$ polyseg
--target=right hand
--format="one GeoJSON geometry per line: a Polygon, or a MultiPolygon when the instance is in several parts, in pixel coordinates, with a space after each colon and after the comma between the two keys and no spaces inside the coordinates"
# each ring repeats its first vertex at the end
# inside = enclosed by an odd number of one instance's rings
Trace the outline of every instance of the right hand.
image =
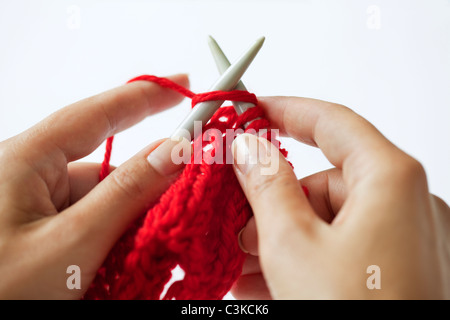
{"type": "Polygon", "coordinates": [[[233,148],[235,158],[245,156],[257,161],[252,165],[235,165],[235,172],[255,214],[241,233],[241,245],[249,252],[243,271],[232,292],[235,297],[241,299],[275,298],[280,299],[333,299],[450,298],[450,209],[441,199],[429,194],[425,172],[420,163],[396,147],[368,122],[346,107],[316,100],[290,97],[260,98],[260,104],[274,127],[280,129],[282,134],[290,136],[302,142],[319,147],[335,168],[317,173],[298,181],[291,167],[275,147],[265,139],[247,134],[236,137],[233,148]],[[366,283],[368,277],[367,268],[372,265],[380,266],[381,290],[369,290],[366,283]],[[279,162],[279,171],[272,175],[261,175],[262,159],[279,162]],[[301,190],[302,185],[309,189],[309,200],[301,190]],[[251,144],[258,144],[259,152],[252,151],[251,144]]]}

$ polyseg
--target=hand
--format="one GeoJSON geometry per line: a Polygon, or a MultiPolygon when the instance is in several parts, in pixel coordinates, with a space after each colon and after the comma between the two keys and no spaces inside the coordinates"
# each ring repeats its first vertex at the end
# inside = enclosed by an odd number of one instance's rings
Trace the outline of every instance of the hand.
{"type": "MultiPolygon", "coordinates": [[[[100,164],[70,163],[91,153],[107,138],[133,125],[146,117],[176,104],[182,100],[182,95],[145,81],[137,81],[74,104],[57,112],[22,134],[0,143],[0,298],[18,298],[59,299],[80,298],[88,288],[109,251],[131,222],[145,210],[148,203],[157,198],[169,185],[180,168],[174,165],[161,166],[161,153],[147,161],[147,157],[161,142],[153,143],[111,173],[106,179],[99,183],[100,164]],[[69,265],[78,265],[81,270],[81,290],[69,290],[65,283],[69,276],[66,272],[69,265]]],[[[188,86],[188,78],[182,74],[170,78],[183,86],[188,86]]],[[[168,143],[157,151],[167,152],[168,143]]]]}
{"type": "Polygon", "coordinates": [[[335,168],[309,176],[298,182],[291,167],[274,146],[262,138],[245,134],[236,139],[233,146],[235,161],[245,156],[256,164],[235,165],[235,171],[254,212],[254,216],[240,234],[242,246],[249,252],[243,271],[232,292],[238,298],[316,299],[427,298],[450,299],[450,209],[441,199],[429,194],[425,172],[421,164],[397,148],[364,119],[345,107],[311,99],[280,97],[260,99],[260,103],[274,128],[281,128],[281,133],[313,146],[318,146],[335,168]],[[368,277],[367,268],[373,264],[380,268],[381,289],[369,290],[366,284],[368,277]],[[261,170],[279,160],[279,171],[273,175],[261,175],[261,170]],[[301,184],[309,189],[309,200],[302,191],[301,184]],[[250,146],[258,144],[259,153],[250,146]],[[265,167],[262,160],[270,161],[265,167]]]}

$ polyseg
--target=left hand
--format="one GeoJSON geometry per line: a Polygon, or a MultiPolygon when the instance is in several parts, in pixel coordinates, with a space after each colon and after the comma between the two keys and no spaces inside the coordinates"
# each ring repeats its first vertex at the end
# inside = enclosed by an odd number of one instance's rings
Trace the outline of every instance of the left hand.
{"type": "MultiPolygon", "coordinates": [[[[78,299],[84,294],[111,248],[133,220],[139,216],[150,202],[156,199],[169,185],[177,173],[164,174],[148,161],[147,157],[161,142],[153,143],[115,170],[99,184],[100,164],[71,163],[93,152],[105,139],[135,124],[147,116],[179,103],[183,99],[180,94],[145,81],[137,81],[76,103],[57,112],[25,132],[0,143],[0,299],[78,299]],[[78,265],[81,270],[81,290],[69,290],[65,282],[69,276],[66,272],[69,265],[78,265]]],[[[186,75],[178,75],[169,78],[185,87],[189,84],[186,75]]]]}

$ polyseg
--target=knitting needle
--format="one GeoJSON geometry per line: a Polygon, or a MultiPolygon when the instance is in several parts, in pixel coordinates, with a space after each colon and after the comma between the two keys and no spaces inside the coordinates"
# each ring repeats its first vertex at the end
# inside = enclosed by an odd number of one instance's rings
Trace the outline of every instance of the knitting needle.
{"type": "MultiPolygon", "coordinates": [[[[220,47],[217,42],[212,36],[208,36],[208,42],[210,49],[215,61],[217,67],[220,74],[222,74],[230,67],[230,63],[223,51],[220,47]]],[[[234,107],[238,115],[243,114],[246,110],[255,106],[254,104],[247,102],[233,102],[234,107]]],[[[248,91],[242,81],[239,81],[235,88],[237,90],[248,91]]]]}
{"type": "MultiPolygon", "coordinates": [[[[237,84],[242,76],[258,53],[264,42],[265,38],[261,37],[233,64],[227,69],[212,86],[209,91],[215,91],[219,90],[226,91],[232,90],[237,84]]],[[[203,126],[212,116],[222,104],[225,101],[207,101],[197,104],[189,114],[182,122],[172,135],[171,138],[176,140],[177,138],[186,137],[186,132],[190,133],[190,139],[193,140],[194,128],[194,121],[201,121],[203,126]]]]}

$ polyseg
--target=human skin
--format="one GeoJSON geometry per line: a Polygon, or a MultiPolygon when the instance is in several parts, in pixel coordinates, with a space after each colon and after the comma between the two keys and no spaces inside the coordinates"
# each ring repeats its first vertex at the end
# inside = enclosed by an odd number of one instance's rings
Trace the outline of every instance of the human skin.
{"type": "MultiPolygon", "coordinates": [[[[275,176],[258,175],[260,164],[235,169],[255,214],[241,234],[242,246],[249,251],[242,275],[232,291],[237,298],[448,298],[449,278],[447,271],[449,266],[449,208],[441,201],[428,193],[425,173],[419,163],[395,147],[365,120],[344,107],[309,99],[277,97],[261,99],[261,105],[271,123],[285,134],[320,148],[336,168],[298,181],[289,165],[267,141],[260,140],[264,150],[270,147],[271,155],[279,158],[280,170],[275,176]],[[369,291],[365,286],[367,265],[379,264],[382,274],[382,289],[369,291]],[[310,190],[309,200],[301,190],[300,183],[310,190]]],[[[182,98],[179,94],[144,81],[137,81],[82,101],[62,109],[23,133],[0,143],[0,299],[78,299],[84,294],[110,249],[134,219],[170,185],[182,168],[168,161],[172,145],[161,141],[151,144],[128,161],[112,171],[107,178],[99,182],[100,165],[74,162],[95,150],[106,138],[131,126],[148,116],[178,103],[182,98]],[[67,267],[74,264],[81,266],[81,290],[69,290],[66,285],[67,267]]],[[[243,135],[236,139],[234,154],[245,153],[245,140],[257,137],[243,135]]],[[[170,78],[183,86],[188,86],[188,78],[182,74],[170,78]]]]}
{"type": "Polygon", "coordinates": [[[399,299],[450,299],[450,209],[442,200],[429,193],[425,171],[421,164],[392,144],[367,121],[346,107],[322,101],[292,97],[269,97],[260,99],[260,103],[273,127],[279,128],[283,134],[319,148],[335,168],[298,180],[289,164],[274,146],[266,140],[252,135],[242,135],[235,139],[232,150],[236,161],[238,156],[246,158],[248,162],[235,165],[235,171],[255,215],[240,234],[240,242],[244,251],[248,252],[242,275],[231,292],[238,299],[399,299]],[[380,267],[381,289],[369,289],[366,284],[368,276],[367,268],[373,265],[380,267]],[[261,175],[261,169],[275,160],[279,161],[279,171],[272,175],[261,175]],[[303,191],[301,185],[309,189],[309,200],[303,191]]]}
{"type": "MultiPolygon", "coordinates": [[[[181,168],[168,162],[165,170],[161,170],[159,161],[146,158],[150,153],[155,154],[161,141],[153,143],[113,171],[109,176],[99,183],[100,164],[72,162],[91,153],[108,137],[126,129],[148,116],[179,103],[183,97],[177,93],[146,81],[138,81],[114,89],[63,108],[23,133],[0,143],[0,299],[79,299],[89,287],[103,261],[114,244],[136,217],[169,186],[181,168]],[[81,290],[69,290],[66,285],[67,269],[71,265],[79,265],[81,272],[81,290]]],[[[189,84],[187,75],[177,75],[169,78],[186,88],[189,84]]]]}

